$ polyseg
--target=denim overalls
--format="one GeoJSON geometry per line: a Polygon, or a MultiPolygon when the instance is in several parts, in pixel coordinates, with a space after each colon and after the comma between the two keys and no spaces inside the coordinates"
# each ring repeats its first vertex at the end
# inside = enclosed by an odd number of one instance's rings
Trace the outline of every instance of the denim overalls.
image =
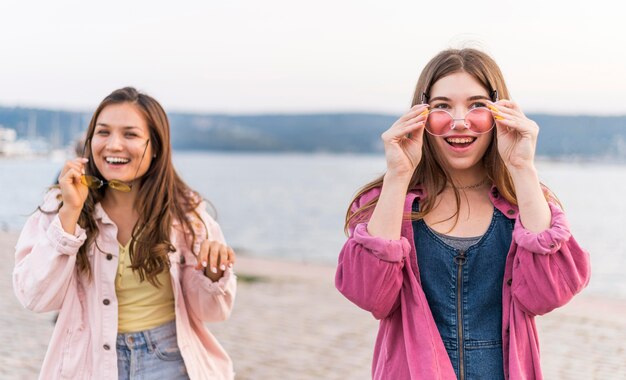
{"type": "MultiPolygon", "coordinates": [[[[511,243],[514,220],[510,220],[494,207],[492,220],[486,232],[479,241],[465,251],[457,250],[445,243],[427,226],[423,220],[413,221],[414,237],[421,283],[429,305],[458,379],[476,380],[474,379],[504,380],[502,342],[502,290],[505,261],[511,243]]],[[[419,211],[419,206],[416,200],[413,206],[413,211],[419,211]]]]}

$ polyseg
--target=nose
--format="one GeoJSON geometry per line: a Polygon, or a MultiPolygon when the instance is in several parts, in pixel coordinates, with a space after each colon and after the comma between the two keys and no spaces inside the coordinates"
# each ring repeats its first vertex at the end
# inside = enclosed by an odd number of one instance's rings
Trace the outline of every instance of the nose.
{"type": "Polygon", "coordinates": [[[117,151],[122,149],[122,137],[119,135],[115,133],[111,133],[107,138],[105,147],[109,150],[113,151],[117,151]]]}
{"type": "Polygon", "coordinates": [[[451,122],[452,125],[451,126],[452,129],[462,129],[464,128],[469,129],[469,125],[466,121],[465,118],[453,118],[451,122]]]}

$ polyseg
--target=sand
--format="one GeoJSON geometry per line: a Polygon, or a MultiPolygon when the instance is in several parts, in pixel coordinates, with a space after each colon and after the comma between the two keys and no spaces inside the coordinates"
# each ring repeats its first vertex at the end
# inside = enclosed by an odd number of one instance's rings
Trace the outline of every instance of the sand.
{"type": "MultiPolygon", "coordinates": [[[[240,256],[236,268],[239,279],[237,300],[231,318],[225,322],[207,325],[233,358],[238,379],[370,379],[371,358],[378,322],[368,313],[353,305],[334,289],[334,267],[240,256]]],[[[545,316],[537,318],[545,379],[626,379],[626,299],[615,299],[582,293],[568,305],[545,316]]],[[[0,323],[0,379],[33,379],[37,377],[53,327],[53,314],[36,314],[22,308],[13,294],[11,286],[11,273],[14,261],[12,250],[18,235],[0,231],[0,255],[5,263],[0,278],[0,323]]]]}

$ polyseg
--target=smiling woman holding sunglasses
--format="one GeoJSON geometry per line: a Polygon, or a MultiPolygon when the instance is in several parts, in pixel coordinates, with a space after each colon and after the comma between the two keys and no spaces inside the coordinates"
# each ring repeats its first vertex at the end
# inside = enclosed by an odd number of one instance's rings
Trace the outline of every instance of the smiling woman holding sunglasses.
{"type": "Polygon", "coordinates": [[[534,318],[565,304],[588,283],[590,272],[589,256],[571,236],[566,218],[556,198],[539,180],[533,161],[539,127],[523,114],[518,105],[508,100],[508,91],[499,68],[489,56],[474,49],[442,51],[427,64],[418,81],[411,109],[382,134],[387,165],[386,173],[359,190],[346,216],[346,227],[349,237],[340,254],[335,284],[342,294],[381,321],[375,348],[372,372],[374,379],[542,379],[534,318]]]}
{"type": "Polygon", "coordinates": [[[230,358],[202,323],[224,320],[229,316],[236,292],[236,278],[232,270],[236,255],[225,243],[220,227],[208,214],[202,198],[179,178],[172,164],[169,121],[157,100],[130,87],[115,91],[105,98],[96,110],[89,125],[83,157],[68,161],[60,174],[59,183],[48,192],[44,203],[27,221],[16,246],[16,261],[13,278],[15,293],[24,306],[36,312],[59,310],[58,319],[39,378],[52,379],[68,378],[77,379],[106,378],[133,379],[232,379],[234,375],[230,358]]]}

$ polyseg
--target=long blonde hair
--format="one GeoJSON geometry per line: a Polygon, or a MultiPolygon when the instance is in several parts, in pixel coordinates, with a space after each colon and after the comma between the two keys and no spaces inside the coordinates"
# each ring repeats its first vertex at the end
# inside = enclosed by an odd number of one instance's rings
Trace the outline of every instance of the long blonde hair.
{"type": "MultiPolygon", "coordinates": [[[[509,99],[509,94],[501,71],[493,59],[481,51],[471,48],[464,49],[450,49],[442,51],[429,61],[421,73],[416,86],[411,106],[422,103],[422,95],[428,96],[433,85],[440,79],[454,73],[465,72],[477,80],[490,94],[496,91],[500,98],[509,99]]],[[[452,182],[449,174],[441,164],[431,136],[424,132],[422,152],[422,157],[412,176],[408,189],[415,189],[421,186],[427,195],[425,199],[421,200],[419,212],[412,212],[409,216],[411,220],[421,219],[432,210],[435,204],[436,196],[442,193],[447,183],[452,182]]],[[[497,137],[495,127],[491,133],[493,137],[482,159],[488,178],[497,188],[501,196],[512,204],[517,205],[516,195],[511,176],[497,150],[497,137]]],[[[378,200],[377,196],[355,211],[349,207],[346,215],[344,228],[347,234],[350,225],[367,220],[378,200]]],[[[384,175],[367,184],[358,191],[351,204],[364,193],[372,189],[382,187],[384,175]]],[[[460,191],[453,187],[454,192],[457,203],[457,209],[453,217],[458,218],[460,207],[460,191]]]]}

